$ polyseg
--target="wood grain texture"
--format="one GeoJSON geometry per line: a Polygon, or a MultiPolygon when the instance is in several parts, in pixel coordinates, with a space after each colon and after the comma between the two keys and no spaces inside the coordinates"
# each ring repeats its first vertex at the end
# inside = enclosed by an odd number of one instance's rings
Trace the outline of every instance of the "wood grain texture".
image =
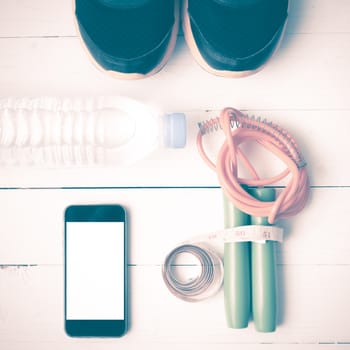
{"type": "MultiPolygon", "coordinates": [[[[203,71],[192,58],[180,30],[175,51],[165,68],[153,77],[135,82],[116,80],[98,71],[87,58],[74,29],[71,0],[2,0],[0,15],[0,97],[23,96],[91,97],[101,95],[125,95],[155,106],[165,112],[184,111],[188,121],[188,144],[184,150],[158,150],[142,161],[129,167],[76,168],[64,169],[1,167],[0,176],[0,350],[42,349],[92,350],[103,349],[232,349],[327,350],[350,349],[349,303],[350,285],[350,236],[344,220],[350,215],[350,167],[349,162],[350,132],[350,0],[292,0],[287,31],[280,49],[263,71],[248,78],[235,80],[215,77],[203,71]],[[310,199],[304,211],[295,218],[278,222],[285,230],[285,242],[277,249],[279,306],[277,333],[265,334],[255,332],[252,322],[247,330],[231,330],[226,328],[222,292],[207,301],[192,304],[179,301],[168,292],[161,278],[161,265],[167,252],[182,241],[198,234],[209,233],[223,227],[222,199],[216,176],[198,156],[195,144],[198,122],[215,116],[225,106],[232,106],[275,122],[290,131],[296,138],[307,161],[312,188],[310,199]],[[125,205],[130,215],[131,330],[123,339],[70,339],[63,331],[63,209],[73,203],[119,203],[125,205]]],[[[277,172],[281,164],[269,158],[269,168],[258,152],[254,159],[262,176],[277,172]]],[[[209,153],[213,156],[222,139],[219,133],[205,138],[209,153]]],[[[220,254],[223,246],[218,242],[215,247],[220,254]]]]}

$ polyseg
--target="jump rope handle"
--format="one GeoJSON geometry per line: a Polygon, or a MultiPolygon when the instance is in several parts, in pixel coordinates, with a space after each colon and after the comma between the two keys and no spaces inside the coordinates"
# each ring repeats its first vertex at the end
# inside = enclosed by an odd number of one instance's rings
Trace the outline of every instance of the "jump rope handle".
{"type": "MultiPolygon", "coordinates": [[[[231,328],[244,328],[248,326],[251,308],[251,290],[250,267],[250,242],[225,242],[224,247],[224,297],[227,325],[231,328]]],[[[224,195],[224,222],[225,228],[247,225],[250,225],[250,216],[237,209],[224,195]]]]}
{"type": "MultiPolygon", "coordinates": [[[[251,310],[256,330],[260,332],[273,332],[276,328],[276,271],[275,242],[266,240],[265,243],[253,242],[225,242],[224,247],[224,294],[226,317],[228,327],[233,328],[244,328],[248,326],[251,310]]],[[[267,217],[250,216],[241,211],[237,208],[224,196],[224,222],[225,228],[248,225],[269,225],[267,217]]],[[[275,190],[271,188],[251,188],[246,191],[254,197],[262,201],[274,201],[276,194],[275,190]]]]}
{"type": "MultiPolygon", "coordinates": [[[[271,332],[275,331],[276,327],[277,308],[276,303],[277,290],[276,281],[276,264],[275,241],[266,240],[265,243],[251,242],[251,259],[252,297],[252,314],[256,330],[260,332],[271,332]]],[[[266,202],[275,200],[276,194],[275,190],[271,188],[251,188],[247,192],[257,199],[266,202]]],[[[251,225],[269,225],[267,217],[263,217],[251,216],[251,225]]]]}

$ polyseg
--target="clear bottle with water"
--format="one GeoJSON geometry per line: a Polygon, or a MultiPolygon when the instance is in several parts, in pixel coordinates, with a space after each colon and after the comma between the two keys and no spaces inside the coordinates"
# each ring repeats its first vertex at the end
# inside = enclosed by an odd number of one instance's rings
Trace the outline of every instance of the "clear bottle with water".
{"type": "Polygon", "coordinates": [[[5,165],[37,165],[58,166],[123,165],[132,163],[145,157],[159,147],[182,148],[186,143],[186,121],[183,113],[166,114],[162,116],[149,106],[125,97],[100,97],[91,99],[24,98],[20,99],[12,98],[0,99],[0,164],[5,165]]]}

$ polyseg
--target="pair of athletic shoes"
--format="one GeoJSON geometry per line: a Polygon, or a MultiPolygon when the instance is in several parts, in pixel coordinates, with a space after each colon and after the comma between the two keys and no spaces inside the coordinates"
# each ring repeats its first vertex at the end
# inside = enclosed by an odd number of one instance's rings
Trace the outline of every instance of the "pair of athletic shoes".
{"type": "Polygon", "coordinates": [[[75,0],[75,17],[80,36],[92,60],[103,70],[118,78],[135,79],[150,76],[161,70],[170,57],[175,45],[181,20],[186,43],[197,62],[207,71],[216,75],[230,77],[239,77],[249,75],[261,69],[277,49],[282,39],[288,16],[289,0],[181,0],[149,0],[75,0]]]}

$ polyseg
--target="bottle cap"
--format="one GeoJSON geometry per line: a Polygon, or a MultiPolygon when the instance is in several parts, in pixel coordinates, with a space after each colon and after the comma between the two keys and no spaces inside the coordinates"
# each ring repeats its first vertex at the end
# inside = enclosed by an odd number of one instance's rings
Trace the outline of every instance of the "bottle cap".
{"type": "Polygon", "coordinates": [[[186,144],[186,117],[184,113],[173,113],[171,114],[167,114],[163,116],[164,138],[164,143],[165,147],[170,148],[184,148],[186,144]]]}

